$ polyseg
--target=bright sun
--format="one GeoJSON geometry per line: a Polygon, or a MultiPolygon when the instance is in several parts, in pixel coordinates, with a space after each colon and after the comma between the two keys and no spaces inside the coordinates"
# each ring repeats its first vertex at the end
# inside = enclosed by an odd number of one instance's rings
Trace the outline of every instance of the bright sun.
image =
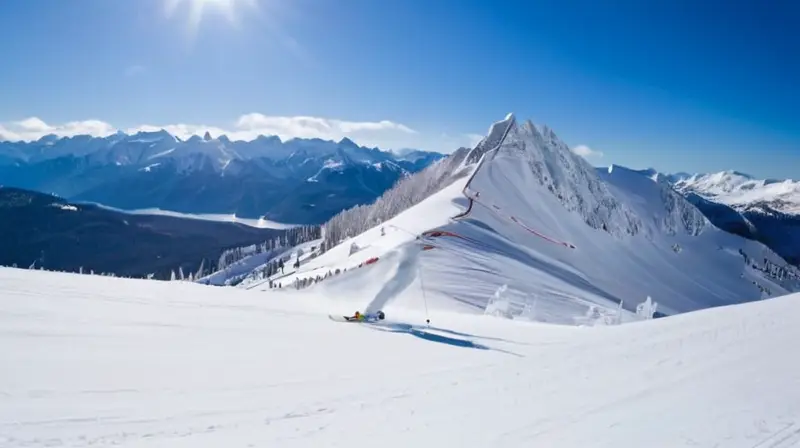
{"type": "Polygon", "coordinates": [[[168,17],[172,16],[180,6],[188,3],[188,7],[189,11],[188,16],[189,25],[192,32],[196,30],[203,18],[205,12],[210,12],[212,11],[225,14],[234,25],[237,21],[236,11],[239,6],[253,7],[257,7],[257,0],[165,0],[165,5],[166,13],[168,17]]]}

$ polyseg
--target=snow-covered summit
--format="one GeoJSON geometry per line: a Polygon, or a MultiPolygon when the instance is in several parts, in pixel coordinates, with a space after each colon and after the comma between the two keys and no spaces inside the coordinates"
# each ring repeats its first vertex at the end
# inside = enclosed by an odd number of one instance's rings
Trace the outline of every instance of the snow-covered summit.
{"type": "Polygon", "coordinates": [[[504,119],[494,123],[491,125],[487,134],[467,155],[464,161],[465,165],[475,164],[488,152],[494,150],[503,140],[508,132],[515,123],[515,117],[513,113],[509,113],[504,119]]]}
{"type": "Polygon", "coordinates": [[[520,126],[512,125],[498,149],[491,156],[524,162],[513,169],[525,180],[523,184],[528,185],[532,179],[541,187],[554,194],[565,209],[578,213],[590,227],[603,230],[618,236],[624,234],[635,235],[641,227],[640,219],[632,214],[626,205],[620,203],[610,192],[606,184],[602,182],[591,165],[583,158],[570,151],[568,146],[555,135],[554,131],[545,126],[537,127],[529,120],[520,126]]]}
{"type": "Polygon", "coordinates": [[[762,211],[769,214],[773,211],[794,215],[800,215],[800,181],[769,179],[756,179],[749,175],[735,171],[724,171],[719,173],[703,174],[696,174],[675,183],[675,187],[682,192],[693,192],[707,199],[728,205],[742,211],[762,211]]]}

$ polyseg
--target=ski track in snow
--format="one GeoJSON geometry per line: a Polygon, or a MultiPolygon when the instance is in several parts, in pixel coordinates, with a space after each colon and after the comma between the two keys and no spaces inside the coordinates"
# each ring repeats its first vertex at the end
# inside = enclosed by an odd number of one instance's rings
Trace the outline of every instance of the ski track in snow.
{"type": "Polygon", "coordinates": [[[799,295],[620,326],[581,328],[526,323],[443,312],[434,315],[429,328],[419,314],[389,317],[389,322],[376,325],[337,323],[326,319],[329,301],[312,295],[298,295],[292,300],[231,288],[6,269],[0,269],[0,352],[6,368],[0,369],[0,446],[94,446],[99,445],[197,447],[441,446],[682,447],[794,447],[800,439],[800,361],[793,355],[800,331],[795,323],[800,304],[799,295]]]}

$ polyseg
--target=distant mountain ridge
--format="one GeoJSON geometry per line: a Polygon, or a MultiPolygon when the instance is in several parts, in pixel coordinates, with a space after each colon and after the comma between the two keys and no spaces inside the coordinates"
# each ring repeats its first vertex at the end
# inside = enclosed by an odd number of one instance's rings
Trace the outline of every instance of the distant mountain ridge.
{"type": "Polygon", "coordinates": [[[301,224],[322,222],[344,209],[374,200],[401,178],[418,171],[443,158],[443,154],[409,149],[399,154],[361,146],[346,137],[338,142],[319,139],[290,139],[283,142],[278,136],[262,136],[250,141],[233,141],[224,135],[213,138],[209,133],[183,140],[164,130],[128,134],[121,132],[105,137],[80,136],[59,138],[51,135],[29,142],[0,142],[0,184],[56,194],[72,200],[96,202],[123,209],[156,208],[188,213],[233,213],[243,217],[265,217],[276,221],[301,224]]]}
{"type": "Polygon", "coordinates": [[[682,192],[692,192],[711,200],[731,206],[741,211],[751,211],[769,214],[778,213],[800,216],[800,181],[771,179],[757,179],[747,174],[737,171],[725,171],[711,174],[698,174],[675,181],[675,187],[682,192]]]}
{"type": "Polygon", "coordinates": [[[665,182],[698,208],[716,226],[729,232],[762,242],[791,263],[800,266],[800,181],[773,179],[757,179],[750,175],[739,171],[731,170],[714,173],[698,174],[679,173],[675,174],[664,174],[651,169],[637,171],[656,181],[665,182]]]}

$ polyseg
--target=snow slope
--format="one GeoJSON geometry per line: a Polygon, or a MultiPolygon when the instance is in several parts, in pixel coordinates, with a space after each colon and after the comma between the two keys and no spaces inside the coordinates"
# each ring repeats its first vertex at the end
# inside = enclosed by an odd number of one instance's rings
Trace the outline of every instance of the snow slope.
{"type": "Polygon", "coordinates": [[[440,313],[428,328],[413,321],[376,326],[332,322],[324,316],[331,300],[319,295],[281,301],[277,295],[179,282],[128,280],[2,268],[0,272],[0,354],[6,367],[0,370],[0,446],[254,447],[404,447],[417,446],[500,447],[634,447],[723,446],[727,448],[788,447],[800,442],[800,361],[792,354],[800,333],[795,321],[800,309],[800,295],[620,326],[581,328],[505,321],[479,316],[440,313]]]}
{"type": "Polygon", "coordinates": [[[403,244],[414,242],[417,235],[433,227],[447,224],[451,217],[461,212],[466,201],[461,195],[461,191],[466,185],[467,178],[463,177],[422,202],[406,210],[396,217],[357,236],[346,240],[315,259],[304,264],[302,269],[293,275],[284,277],[283,283],[290,283],[296,278],[302,278],[322,274],[335,269],[352,269],[370,258],[384,256],[399,249],[403,244]],[[354,242],[359,248],[357,252],[351,254],[351,246],[354,242]]]}
{"type": "Polygon", "coordinates": [[[350,271],[300,292],[340,298],[342,312],[383,307],[391,314],[404,309],[485,313],[497,307],[498,300],[505,316],[565,324],[605,323],[631,320],[638,304],[651,297],[660,313],[673,314],[776,296],[800,290],[797,271],[764,245],[719,230],[669,185],[632,170],[614,166],[604,172],[597,171],[560,141],[552,130],[527,123],[518,125],[513,115],[493,125],[486,137],[465,160],[474,176],[460,180],[392,220],[345,242],[319,257],[294,276],[302,279],[345,268],[350,271]],[[413,235],[433,229],[454,234],[417,241],[413,235]],[[355,270],[361,262],[379,256],[379,262],[355,270]],[[437,250],[421,251],[422,243],[434,244],[437,250]],[[775,267],[787,270],[785,275],[773,275],[775,267]],[[363,249],[350,255],[352,243],[363,249]]]}
{"type": "Polygon", "coordinates": [[[725,171],[720,173],[702,174],[697,174],[675,183],[676,188],[683,192],[693,192],[705,198],[743,210],[762,207],[766,206],[779,212],[795,215],[800,215],[800,182],[788,179],[784,180],[762,180],[756,179],[746,174],[734,171],[725,171]]]}

